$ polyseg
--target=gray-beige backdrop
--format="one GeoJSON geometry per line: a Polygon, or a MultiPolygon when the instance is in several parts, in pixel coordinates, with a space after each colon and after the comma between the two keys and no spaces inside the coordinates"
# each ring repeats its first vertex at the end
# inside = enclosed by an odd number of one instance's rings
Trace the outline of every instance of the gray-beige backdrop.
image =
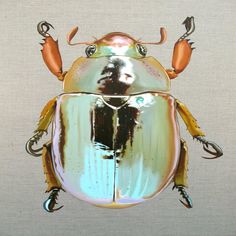
{"type": "Polygon", "coordinates": [[[177,0],[173,1],[161,0],[144,1],[136,0],[102,0],[98,1],[86,0],[50,1],[8,1],[0,0],[0,103],[1,107],[0,124],[0,236],[15,235],[20,236],[45,235],[79,235],[94,236],[143,235],[148,236],[161,235],[236,235],[236,137],[235,121],[236,73],[235,69],[236,47],[235,19],[236,5],[235,0],[177,0]],[[171,66],[172,50],[175,42],[184,31],[182,22],[187,16],[195,16],[196,32],[191,36],[197,48],[194,52],[189,67],[176,80],[172,81],[172,94],[186,104],[195,116],[209,139],[213,140],[224,148],[224,156],[217,160],[205,160],[200,157],[204,154],[201,144],[194,142],[180,121],[182,136],[188,141],[190,158],[189,169],[189,178],[190,186],[188,191],[194,202],[194,208],[190,210],[184,208],[178,201],[179,195],[169,187],[157,197],[150,201],[135,207],[121,210],[113,210],[97,208],[80,201],[65,192],[60,195],[60,203],[65,205],[62,210],[54,214],[48,214],[42,208],[42,202],[46,199],[44,178],[40,158],[33,158],[25,152],[24,145],[35,127],[40,111],[47,101],[62,91],[62,85],[47,69],[42,61],[39,43],[41,39],[36,30],[37,23],[42,20],[46,20],[55,26],[54,36],[58,38],[65,69],[69,68],[74,59],[84,54],[84,46],[68,47],[65,38],[67,33],[72,27],[79,25],[79,40],[91,40],[93,36],[99,37],[111,31],[122,31],[144,40],[152,41],[159,39],[159,27],[165,26],[168,33],[168,42],[161,46],[148,46],[149,54],[154,56],[167,68],[171,66]]]}

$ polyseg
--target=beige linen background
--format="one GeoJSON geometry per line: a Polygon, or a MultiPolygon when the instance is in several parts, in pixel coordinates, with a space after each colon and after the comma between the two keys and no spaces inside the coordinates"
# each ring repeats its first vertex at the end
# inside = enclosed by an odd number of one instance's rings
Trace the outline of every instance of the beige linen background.
{"type": "Polygon", "coordinates": [[[0,79],[0,94],[1,108],[0,123],[1,127],[0,154],[0,236],[16,235],[21,236],[43,235],[48,236],[61,235],[98,236],[143,235],[147,236],[178,235],[195,236],[214,235],[236,235],[236,176],[235,99],[236,95],[235,54],[236,44],[235,21],[236,4],[234,0],[207,0],[203,1],[197,0],[156,0],[149,1],[130,0],[122,1],[102,0],[98,1],[86,0],[52,1],[0,1],[0,79]],[[190,15],[195,16],[196,31],[191,37],[196,47],[189,66],[177,79],[172,81],[172,94],[186,104],[195,116],[209,139],[218,143],[224,150],[224,156],[217,160],[208,161],[201,158],[204,153],[200,144],[192,140],[180,120],[182,136],[188,141],[190,158],[189,169],[189,178],[190,186],[188,191],[194,202],[194,209],[186,210],[178,201],[179,195],[169,187],[156,198],[138,206],[122,210],[113,210],[97,208],[78,200],[66,193],[61,193],[58,203],[66,205],[62,210],[54,214],[48,214],[42,208],[42,203],[47,197],[40,158],[33,158],[24,151],[25,142],[32,134],[40,112],[47,101],[62,91],[62,85],[45,67],[41,57],[40,48],[41,37],[36,30],[37,23],[42,20],[46,20],[55,26],[54,36],[59,39],[65,70],[69,68],[74,59],[84,54],[84,46],[68,47],[64,37],[73,26],[80,25],[79,36],[80,41],[91,40],[93,36],[99,37],[106,33],[114,31],[122,31],[147,41],[159,40],[159,27],[165,26],[168,33],[168,42],[161,46],[148,46],[149,54],[154,56],[167,68],[171,66],[172,50],[175,42],[184,31],[183,20],[190,15]]]}

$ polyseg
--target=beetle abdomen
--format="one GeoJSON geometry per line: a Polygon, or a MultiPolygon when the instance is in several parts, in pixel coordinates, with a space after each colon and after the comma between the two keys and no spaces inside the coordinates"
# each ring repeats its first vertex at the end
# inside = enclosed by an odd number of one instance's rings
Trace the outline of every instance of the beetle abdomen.
{"type": "Polygon", "coordinates": [[[59,96],[53,128],[53,150],[52,152],[55,172],[64,189],[80,199],[102,207],[126,207],[137,204],[148,199],[157,194],[167,186],[172,179],[178,163],[180,144],[178,125],[176,120],[175,101],[170,95],[158,93],[145,93],[129,96],[113,96],[91,95],[80,93],[78,94],[66,94],[59,96]]]}

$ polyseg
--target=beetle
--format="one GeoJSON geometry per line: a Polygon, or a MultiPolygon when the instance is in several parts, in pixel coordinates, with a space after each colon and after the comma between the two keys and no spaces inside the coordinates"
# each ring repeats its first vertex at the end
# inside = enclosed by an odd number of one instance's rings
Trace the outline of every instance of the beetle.
{"type": "Polygon", "coordinates": [[[165,28],[160,29],[161,38],[159,42],[142,42],[123,32],[113,32],[91,42],[81,42],[73,43],[72,40],[78,31],[78,27],[73,28],[66,38],[69,45],[87,45],[85,52],[87,56],[76,59],[68,71],[62,71],[62,61],[57,41],[54,40],[48,32],[53,26],[44,20],[37,25],[38,31],[44,38],[42,45],[42,57],[49,70],[63,83],[63,93],[49,101],[42,111],[35,133],[26,144],[26,151],[33,156],[42,156],[43,167],[47,185],[46,192],[50,193],[48,198],[43,204],[45,211],[52,212],[59,210],[62,206],[56,208],[58,194],[61,189],[80,199],[97,206],[108,208],[125,208],[139,204],[157,195],[173,182],[173,189],[177,189],[182,197],[181,203],[188,208],[193,208],[192,200],[185,190],[188,186],[187,172],[188,164],[188,150],[186,142],[181,138],[176,114],[179,113],[192,137],[203,144],[203,149],[214,156],[203,158],[214,159],[223,155],[222,149],[215,143],[207,140],[204,133],[200,128],[196,120],[185,105],[170,94],[170,81],[178,76],[188,65],[192,54],[192,42],[187,38],[195,29],[194,17],[187,17],[183,23],[187,31],[176,41],[173,52],[172,69],[165,69],[155,57],[147,56],[146,44],[159,45],[166,41],[167,35],[165,28]],[[52,135],[49,141],[39,148],[34,147],[47,131],[52,122],[52,135]]]}

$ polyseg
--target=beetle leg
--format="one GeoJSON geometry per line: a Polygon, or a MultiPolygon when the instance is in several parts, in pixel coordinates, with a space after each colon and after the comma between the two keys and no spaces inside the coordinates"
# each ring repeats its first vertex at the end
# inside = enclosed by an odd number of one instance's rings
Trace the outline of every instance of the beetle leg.
{"type": "Polygon", "coordinates": [[[188,130],[193,137],[199,136],[203,136],[205,135],[203,131],[200,128],[198,124],[196,119],[193,116],[188,109],[183,103],[176,99],[176,108],[180,115],[186,125],[188,130]]]}
{"type": "Polygon", "coordinates": [[[203,144],[203,149],[210,154],[214,155],[212,156],[214,157],[204,157],[202,158],[209,159],[214,159],[219,157],[223,155],[223,152],[221,148],[215,143],[211,141],[206,140],[204,132],[201,130],[196,120],[185,105],[178,100],[176,100],[176,105],[177,110],[182,118],[187,127],[187,128],[191,135],[203,144]],[[214,149],[214,152],[209,149],[209,146],[214,149]]]}
{"type": "Polygon", "coordinates": [[[173,191],[176,187],[182,197],[184,199],[182,200],[178,200],[187,208],[192,208],[193,206],[192,200],[185,190],[183,186],[178,186],[174,185],[172,189],[173,191]]]}
{"type": "Polygon", "coordinates": [[[51,155],[51,142],[44,144],[43,149],[42,159],[44,172],[46,179],[47,187],[46,192],[50,192],[51,190],[51,193],[48,198],[44,203],[43,206],[46,211],[51,212],[61,209],[63,206],[60,207],[55,209],[54,208],[57,203],[56,200],[57,200],[58,192],[60,191],[61,187],[61,185],[59,181],[57,180],[55,172],[53,167],[51,155]]]}
{"type": "Polygon", "coordinates": [[[44,149],[42,147],[40,148],[35,149],[33,148],[34,144],[38,144],[37,143],[41,138],[44,132],[45,131],[37,131],[27,142],[25,146],[25,148],[27,152],[28,153],[33,156],[37,157],[42,155],[42,152],[40,152],[44,149]]]}
{"type": "Polygon", "coordinates": [[[53,167],[51,153],[51,143],[49,142],[45,144],[44,143],[43,149],[42,160],[44,173],[45,175],[47,186],[46,192],[50,192],[51,190],[57,188],[55,189],[60,189],[61,187],[61,185],[59,181],[57,180],[55,172],[53,167]]]}
{"type": "Polygon", "coordinates": [[[203,149],[210,154],[214,155],[212,156],[214,157],[204,157],[203,155],[203,158],[208,159],[214,159],[218,158],[223,155],[223,152],[221,148],[215,143],[211,141],[208,141],[205,137],[199,136],[195,136],[197,137],[193,137],[200,141],[203,145],[203,149]],[[209,146],[213,148],[216,151],[211,151],[209,148],[209,146]]]}
{"type": "Polygon", "coordinates": [[[50,27],[54,29],[54,27],[49,23],[45,21],[42,21],[38,23],[37,28],[38,33],[42,35],[44,37],[50,36],[51,35],[47,32],[50,30],[50,27]]]}
{"type": "Polygon", "coordinates": [[[178,167],[176,173],[175,172],[174,182],[176,186],[181,186],[188,187],[188,178],[187,174],[188,168],[188,149],[187,144],[185,140],[181,139],[181,147],[179,161],[178,167]]]}
{"type": "Polygon", "coordinates": [[[60,189],[55,189],[57,188],[53,189],[50,195],[47,200],[43,203],[43,207],[46,211],[51,213],[60,209],[64,206],[63,205],[57,208],[54,208],[57,203],[58,191],[59,193],[60,189]]]}
{"type": "Polygon", "coordinates": [[[193,206],[192,201],[188,194],[186,192],[184,188],[184,187],[188,187],[188,179],[187,175],[188,167],[188,149],[187,144],[185,140],[181,139],[181,144],[180,157],[178,166],[174,179],[174,185],[173,189],[177,188],[177,189],[180,193],[183,199],[179,201],[188,208],[192,208],[193,206]]]}
{"type": "Polygon", "coordinates": [[[62,61],[58,45],[58,41],[55,41],[48,32],[51,28],[55,29],[54,28],[51,24],[45,21],[42,21],[38,23],[37,28],[38,32],[44,37],[44,42],[40,44],[43,46],[43,47],[41,51],[42,53],[43,59],[48,68],[59,80],[63,80],[66,73],[65,71],[63,74],[62,65],[62,61]]]}
{"type": "Polygon", "coordinates": [[[186,29],[186,31],[178,40],[178,41],[182,41],[183,40],[193,33],[195,30],[195,25],[194,18],[192,15],[191,17],[187,17],[182,24],[184,24],[186,29]]]}
{"type": "Polygon", "coordinates": [[[37,127],[36,131],[35,129],[35,134],[28,140],[25,146],[27,153],[36,157],[41,156],[43,148],[42,147],[35,149],[32,147],[40,140],[44,133],[47,133],[47,130],[50,124],[55,110],[56,102],[57,98],[56,97],[54,98],[48,102],[42,111],[40,115],[39,121],[37,127]]]}
{"type": "Polygon", "coordinates": [[[169,75],[170,79],[173,79],[177,77],[179,73],[181,73],[187,66],[189,64],[193,48],[192,47],[193,42],[189,42],[189,39],[186,39],[189,35],[193,33],[195,29],[194,17],[192,15],[191,17],[187,17],[183,23],[185,25],[186,31],[176,42],[174,47],[172,61],[172,65],[173,69],[170,69],[166,70],[167,74],[169,75]]]}
{"type": "Polygon", "coordinates": [[[47,134],[47,130],[51,122],[55,111],[57,99],[57,97],[55,97],[49,101],[45,106],[42,111],[40,115],[39,121],[38,122],[36,131],[45,131],[47,134]]]}

